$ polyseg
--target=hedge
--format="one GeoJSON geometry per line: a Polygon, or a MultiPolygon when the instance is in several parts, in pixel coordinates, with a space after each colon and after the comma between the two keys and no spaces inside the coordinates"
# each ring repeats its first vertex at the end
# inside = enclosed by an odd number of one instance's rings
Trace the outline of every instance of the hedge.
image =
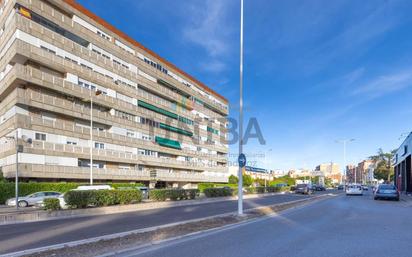
{"type": "Polygon", "coordinates": [[[237,184],[233,184],[215,183],[199,183],[198,185],[198,189],[203,193],[206,188],[215,188],[228,187],[233,188],[231,189],[237,188],[238,185],[237,184]]]}
{"type": "MultiPolygon", "coordinates": [[[[213,197],[232,196],[237,195],[238,192],[237,188],[223,187],[218,188],[214,187],[210,187],[212,188],[207,188],[203,191],[207,198],[208,197],[213,197]]],[[[288,191],[291,189],[288,187],[274,187],[270,186],[272,187],[245,187],[243,188],[244,192],[244,194],[255,194],[270,193],[288,191]]]]}
{"type": "Polygon", "coordinates": [[[181,189],[175,188],[177,189],[154,189],[149,191],[149,199],[151,199],[157,201],[165,201],[169,199],[173,201],[181,200],[194,199],[199,195],[199,190],[197,189],[181,189]]]}
{"type": "Polygon", "coordinates": [[[128,204],[142,201],[142,195],[141,191],[132,189],[130,190],[75,190],[67,192],[64,197],[66,204],[72,208],[85,208],[90,206],[97,207],[114,205],[123,204],[128,204]]]}
{"type": "MultiPolygon", "coordinates": [[[[19,184],[19,196],[25,196],[36,192],[43,191],[56,191],[62,193],[68,192],[68,191],[76,188],[81,185],[88,185],[84,183],[61,183],[39,182],[31,182],[27,183],[23,182],[19,184]]],[[[15,183],[9,182],[0,182],[0,204],[4,204],[6,200],[15,196],[15,183]]],[[[110,184],[114,188],[122,187],[139,186],[145,186],[141,183],[112,183],[110,184]]]]}
{"type": "Polygon", "coordinates": [[[43,200],[44,208],[46,210],[59,210],[60,208],[60,204],[59,199],[55,198],[47,198],[43,200]]]}
{"type": "Polygon", "coordinates": [[[204,189],[204,193],[206,197],[219,197],[228,196],[232,196],[236,190],[231,189],[233,188],[227,187],[223,187],[219,188],[208,188],[204,189]]]}

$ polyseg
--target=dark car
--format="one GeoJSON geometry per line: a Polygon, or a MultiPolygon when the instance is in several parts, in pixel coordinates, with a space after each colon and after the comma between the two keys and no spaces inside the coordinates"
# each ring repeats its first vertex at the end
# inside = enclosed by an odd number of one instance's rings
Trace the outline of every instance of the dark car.
{"type": "Polygon", "coordinates": [[[392,199],[398,201],[399,201],[400,197],[399,191],[397,189],[394,185],[388,184],[382,184],[378,186],[374,193],[374,198],[375,200],[382,199],[392,199]]]}
{"type": "Polygon", "coordinates": [[[314,185],[312,186],[313,190],[318,191],[326,191],[326,188],[324,186],[320,185],[314,185]]]}
{"type": "Polygon", "coordinates": [[[340,190],[344,190],[344,185],[339,185],[337,189],[340,190]]]}
{"type": "Polygon", "coordinates": [[[313,191],[312,186],[309,184],[298,184],[295,189],[295,193],[306,194],[311,194],[313,191]]]}

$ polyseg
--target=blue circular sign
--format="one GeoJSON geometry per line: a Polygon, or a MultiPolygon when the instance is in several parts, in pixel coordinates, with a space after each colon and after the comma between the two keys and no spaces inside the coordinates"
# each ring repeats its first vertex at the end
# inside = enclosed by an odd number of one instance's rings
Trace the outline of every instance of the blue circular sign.
{"type": "Polygon", "coordinates": [[[246,162],[246,156],[242,153],[241,153],[238,158],[239,167],[243,168],[244,166],[245,168],[246,162]]]}

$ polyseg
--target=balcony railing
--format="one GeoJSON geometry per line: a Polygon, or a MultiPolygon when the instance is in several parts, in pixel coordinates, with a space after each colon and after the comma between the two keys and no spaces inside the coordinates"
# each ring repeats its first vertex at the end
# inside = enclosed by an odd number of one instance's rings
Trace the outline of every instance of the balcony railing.
{"type": "MultiPolygon", "coordinates": [[[[141,171],[132,169],[111,169],[93,168],[93,176],[95,180],[118,180],[149,181],[159,181],[182,182],[210,182],[223,183],[227,182],[227,177],[225,173],[220,176],[211,176],[193,172],[171,172],[159,170],[152,172],[154,170],[145,170],[141,171]]],[[[90,168],[86,167],[77,167],[54,165],[46,165],[21,163],[19,166],[19,174],[22,178],[26,177],[31,178],[41,178],[72,179],[84,179],[86,180],[90,178],[90,168]]],[[[3,172],[5,177],[10,178],[14,177],[15,171],[15,165],[3,166],[3,172]]]]}

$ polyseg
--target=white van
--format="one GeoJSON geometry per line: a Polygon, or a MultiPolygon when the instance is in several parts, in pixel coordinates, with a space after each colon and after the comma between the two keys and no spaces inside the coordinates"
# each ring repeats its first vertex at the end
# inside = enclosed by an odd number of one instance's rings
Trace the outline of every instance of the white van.
{"type": "Polygon", "coordinates": [[[84,186],[79,186],[75,189],[73,189],[77,191],[82,190],[110,190],[114,189],[109,185],[86,185],[84,186]]]}
{"type": "MultiPolygon", "coordinates": [[[[84,186],[79,186],[75,189],[72,190],[78,191],[99,190],[112,190],[113,188],[109,185],[88,185],[84,186]]],[[[63,194],[59,197],[58,198],[60,203],[60,207],[63,209],[67,209],[68,207],[64,199],[64,194],[63,194]]]]}
{"type": "Polygon", "coordinates": [[[350,184],[352,185],[347,186],[346,191],[346,195],[363,195],[363,189],[361,185],[355,184],[350,184]]]}

